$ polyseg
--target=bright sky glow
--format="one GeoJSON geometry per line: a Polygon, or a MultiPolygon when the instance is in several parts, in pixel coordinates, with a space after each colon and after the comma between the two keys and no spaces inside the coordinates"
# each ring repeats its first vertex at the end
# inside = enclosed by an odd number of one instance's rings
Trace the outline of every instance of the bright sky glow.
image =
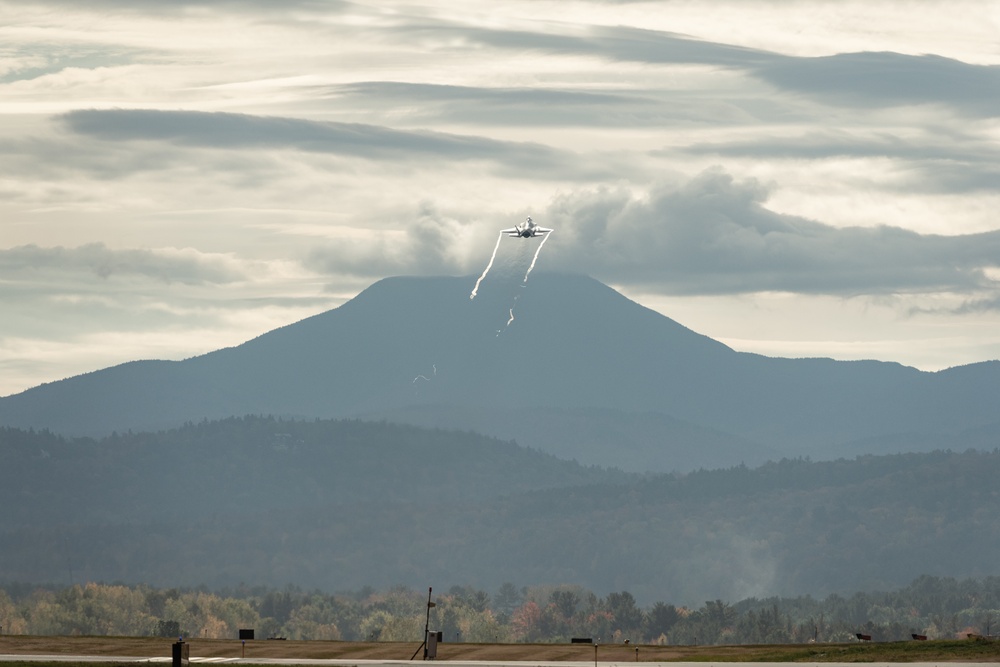
{"type": "Polygon", "coordinates": [[[336,306],[381,277],[408,274],[479,275],[499,231],[531,214],[540,225],[557,228],[535,269],[591,274],[641,303],[737,349],[772,355],[884,359],[931,370],[1000,357],[1000,7],[995,2],[657,1],[380,2],[184,0],[177,2],[0,1],[0,395],[137,358],[183,358],[226,346],[336,306]]]}

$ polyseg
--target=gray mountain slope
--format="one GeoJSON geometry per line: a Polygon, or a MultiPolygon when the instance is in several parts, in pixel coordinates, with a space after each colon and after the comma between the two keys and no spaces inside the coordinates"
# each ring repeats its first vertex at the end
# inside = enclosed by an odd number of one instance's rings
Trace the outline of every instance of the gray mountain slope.
{"type": "Polygon", "coordinates": [[[580,276],[535,274],[526,286],[511,277],[484,281],[475,300],[469,300],[472,277],[390,278],[376,283],[343,306],[268,333],[243,344],[179,362],[147,361],[130,363],[30,389],[0,400],[0,424],[78,435],[165,428],[189,421],[255,413],[308,418],[365,415],[477,430],[493,435],[523,414],[516,431],[520,443],[566,456],[587,432],[580,462],[613,465],[627,459],[624,469],[682,469],[723,463],[755,462],[781,455],[823,457],[836,447],[857,441],[896,442],[907,434],[920,434],[921,447],[961,447],[961,433],[995,423],[1000,405],[1000,362],[986,362],[930,374],[894,363],[772,358],[737,352],[629,300],[596,280],[580,276]],[[596,423],[607,425],[609,441],[602,443],[596,423]],[[687,456],[681,465],[675,452],[686,450],[687,456]]]}

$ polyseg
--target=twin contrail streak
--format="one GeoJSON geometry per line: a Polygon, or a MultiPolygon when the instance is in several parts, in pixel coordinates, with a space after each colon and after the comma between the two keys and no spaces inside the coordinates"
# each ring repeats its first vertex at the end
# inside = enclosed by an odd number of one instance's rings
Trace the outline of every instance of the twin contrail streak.
{"type": "MultiPolygon", "coordinates": [[[[521,287],[525,287],[529,276],[536,263],[538,257],[545,242],[551,234],[551,233],[544,236],[537,249],[523,279],[521,287]]],[[[514,320],[513,305],[509,312],[509,319],[504,328],[505,330],[514,320]]],[[[514,305],[516,305],[519,294],[514,297],[514,305]]]]}
{"type": "Polygon", "coordinates": [[[484,271],[477,281],[470,295],[470,300],[474,299],[477,294],[480,284],[491,268],[494,261],[501,241],[503,237],[503,231],[499,235],[490,259],[484,271]]]}
{"type": "Polygon", "coordinates": [[[530,265],[527,270],[523,280],[522,284],[526,284],[531,271],[534,267],[542,248],[547,240],[551,236],[551,232],[544,236],[535,253],[532,260],[530,265]]]}
{"type": "MultiPolygon", "coordinates": [[[[501,230],[489,261],[484,271],[477,281],[470,295],[470,300],[474,299],[478,292],[479,286],[489,272],[495,260],[502,239],[505,232],[501,230]]],[[[537,248],[522,281],[521,288],[525,287],[531,272],[534,268],[543,246],[548,238],[551,234],[551,229],[542,239],[537,248]]],[[[497,331],[497,337],[514,321],[514,310],[519,294],[514,296],[514,302],[509,310],[509,318],[503,328],[497,331]]],[[[418,376],[413,382],[422,377],[418,376]]]]}

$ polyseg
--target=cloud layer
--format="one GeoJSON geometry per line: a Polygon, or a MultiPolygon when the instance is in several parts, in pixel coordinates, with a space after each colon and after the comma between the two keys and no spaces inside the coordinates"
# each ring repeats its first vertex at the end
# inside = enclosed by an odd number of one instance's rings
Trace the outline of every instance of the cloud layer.
{"type": "Polygon", "coordinates": [[[561,228],[561,243],[553,247],[554,260],[567,270],[584,262],[594,273],[619,282],[639,284],[683,294],[734,294],[773,291],[842,295],[941,292],[970,292],[997,289],[998,283],[986,274],[1000,263],[1000,231],[957,236],[924,235],[893,226],[839,228],[799,217],[775,213],[766,208],[767,189],[752,179],[739,181],[719,169],[704,172],[680,187],[654,189],[647,198],[638,199],[626,193],[601,191],[563,198],[550,209],[550,219],[561,228]]]}
{"type": "MultiPolygon", "coordinates": [[[[4,394],[87,367],[66,361],[75,344],[101,363],[141,356],[182,356],[205,350],[204,341],[229,345],[304,315],[337,305],[374,280],[391,274],[480,274],[500,230],[529,215],[555,230],[538,267],[593,275],[740,349],[853,358],[891,349],[897,360],[930,369],[1000,355],[1000,230],[995,213],[1000,203],[1000,59],[995,50],[996,8],[990,3],[869,3],[773,2],[737,0],[713,4],[580,1],[559,2],[364,4],[305,0],[282,4],[212,0],[153,2],[39,0],[31,4],[0,2],[0,289],[10,307],[0,334],[0,369],[10,370],[4,394]],[[794,317],[834,303],[844,310],[823,331],[794,317]]],[[[512,240],[499,249],[512,263],[524,257],[512,240]]]]}

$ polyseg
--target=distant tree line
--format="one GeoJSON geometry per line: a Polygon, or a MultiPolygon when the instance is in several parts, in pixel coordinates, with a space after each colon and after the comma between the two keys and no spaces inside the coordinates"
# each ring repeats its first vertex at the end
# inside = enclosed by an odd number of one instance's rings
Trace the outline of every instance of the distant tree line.
{"type": "MultiPolygon", "coordinates": [[[[906,587],[892,592],[860,593],[849,596],[746,599],[735,603],[713,600],[696,609],[660,602],[643,609],[629,591],[613,592],[603,597],[574,585],[520,587],[506,582],[492,594],[472,587],[455,586],[435,596],[431,624],[449,642],[567,642],[573,637],[590,637],[598,643],[715,644],[838,642],[852,641],[858,632],[882,641],[909,639],[912,633],[935,638],[951,638],[965,634],[992,634],[1000,620],[1000,577],[960,580],[922,575],[906,587]]],[[[239,628],[255,628],[258,637],[323,640],[420,641],[425,618],[427,593],[400,586],[381,591],[370,589],[330,594],[290,587],[281,590],[246,587],[217,591],[90,583],[60,588],[13,584],[0,588],[0,625],[4,634],[138,636],[236,638],[239,628]]]]}
{"type": "MultiPolygon", "coordinates": [[[[368,583],[383,591],[397,582],[418,588],[424,581],[470,582],[494,594],[504,582],[572,582],[596,591],[632,591],[644,606],[660,599],[695,610],[706,599],[739,600],[752,595],[847,594],[854,590],[895,590],[925,572],[977,578],[995,573],[1000,539],[1000,514],[996,510],[1000,450],[915,453],[818,462],[800,459],[674,475],[638,475],[585,467],[478,434],[351,420],[293,421],[261,417],[241,417],[189,425],[157,433],[121,433],[96,440],[0,427],[0,532],[1,576],[10,581],[143,581],[155,586],[208,586],[214,591],[246,581],[275,588],[291,583],[307,590],[358,589],[368,583]]],[[[533,597],[546,624],[542,636],[582,632],[581,609],[605,613],[581,591],[577,609],[560,620],[546,613],[550,599],[533,597]]]]}

